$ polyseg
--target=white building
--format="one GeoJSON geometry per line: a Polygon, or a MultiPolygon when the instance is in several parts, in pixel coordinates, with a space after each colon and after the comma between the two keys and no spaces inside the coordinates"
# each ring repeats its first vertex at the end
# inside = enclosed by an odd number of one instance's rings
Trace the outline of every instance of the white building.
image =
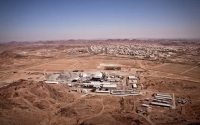
{"type": "Polygon", "coordinates": [[[106,84],[102,85],[102,88],[117,88],[117,85],[115,84],[111,84],[109,85],[106,84]]]}
{"type": "Polygon", "coordinates": [[[45,83],[50,84],[58,84],[58,82],[56,81],[45,81],[45,83]]]}
{"type": "Polygon", "coordinates": [[[133,88],[137,88],[137,84],[133,84],[132,86],[133,88]]]}
{"type": "Polygon", "coordinates": [[[85,73],[80,73],[79,75],[80,77],[84,77],[84,78],[89,76],[85,73]]]}
{"type": "Polygon", "coordinates": [[[102,86],[105,85],[111,85],[111,83],[107,82],[92,82],[90,83],[83,83],[84,87],[92,87],[99,88],[102,84],[102,86]]]}
{"type": "Polygon", "coordinates": [[[135,76],[128,76],[128,79],[131,80],[137,80],[137,77],[135,76]]]}
{"type": "Polygon", "coordinates": [[[170,104],[160,103],[156,102],[152,102],[149,104],[154,105],[166,107],[171,107],[171,105],[170,104]]]}
{"type": "Polygon", "coordinates": [[[83,89],[82,92],[83,94],[87,94],[88,92],[88,90],[87,89],[83,89]]]}
{"type": "Polygon", "coordinates": [[[96,79],[101,79],[103,76],[104,75],[100,72],[98,73],[97,73],[92,77],[96,79]]]}

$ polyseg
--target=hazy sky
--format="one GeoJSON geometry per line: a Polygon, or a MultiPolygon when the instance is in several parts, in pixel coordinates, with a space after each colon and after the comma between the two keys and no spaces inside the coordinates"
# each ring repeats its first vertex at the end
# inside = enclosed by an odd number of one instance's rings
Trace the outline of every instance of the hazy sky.
{"type": "Polygon", "coordinates": [[[93,39],[116,38],[200,38],[200,0],[0,0],[0,42],[19,41],[51,40],[70,39],[93,39]]]}

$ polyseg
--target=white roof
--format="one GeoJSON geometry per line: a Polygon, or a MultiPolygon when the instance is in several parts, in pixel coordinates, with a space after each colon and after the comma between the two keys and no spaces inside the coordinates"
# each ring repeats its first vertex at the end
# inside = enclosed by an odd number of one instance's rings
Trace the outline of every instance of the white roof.
{"type": "Polygon", "coordinates": [[[94,85],[92,86],[96,85],[99,85],[100,87],[100,83],[83,83],[83,85],[94,85]]]}
{"type": "Polygon", "coordinates": [[[136,88],[138,86],[135,84],[133,84],[133,87],[136,88]]]}
{"type": "Polygon", "coordinates": [[[164,96],[171,97],[171,95],[166,94],[162,94],[158,93],[155,95],[160,96],[164,96]]]}
{"type": "Polygon", "coordinates": [[[150,107],[149,106],[148,104],[142,104],[142,106],[146,107],[150,107]]]}
{"type": "Polygon", "coordinates": [[[102,82],[99,84],[103,84],[106,85],[104,84],[110,85],[112,83],[108,82],[102,82]]]}
{"type": "Polygon", "coordinates": [[[172,100],[172,97],[167,97],[159,96],[155,96],[156,99],[168,99],[172,100]]]}
{"type": "Polygon", "coordinates": [[[109,82],[96,82],[92,81],[91,84],[100,84],[98,85],[103,84],[112,84],[109,82]]]}
{"type": "Polygon", "coordinates": [[[152,105],[156,105],[163,106],[171,107],[171,105],[169,104],[161,103],[155,102],[151,102],[152,105]]]}
{"type": "Polygon", "coordinates": [[[83,77],[86,77],[89,76],[85,73],[83,73],[83,77]]]}
{"type": "Polygon", "coordinates": [[[85,94],[89,91],[86,89],[82,89],[82,93],[86,93],[85,94]]]}
{"type": "Polygon", "coordinates": [[[110,93],[110,91],[106,91],[100,90],[102,91],[99,90],[94,91],[97,93],[110,93]]]}
{"type": "Polygon", "coordinates": [[[72,84],[68,84],[68,86],[72,86],[72,84]]]}
{"type": "Polygon", "coordinates": [[[103,74],[101,73],[97,73],[92,77],[97,78],[102,78],[103,76],[103,74]]]}
{"type": "Polygon", "coordinates": [[[88,75],[85,73],[84,73],[79,74],[83,77],[87,77],[88,75]]]}
{"type": "Polygon", "coordinates": [[[97,87],[96,88],[101,86],[99,85],[93,85],[93,87],[97,87]]]}
{"type": "Polygon", "coordinates": [[[132,79],[137,79],[137,77],[135,76],[130,76],[127,78],[132,79]]]}
{"type": "Polygon", "coordinates": [[[101,87],[106,88],[116,88],[118,86],[115,84],[111,84],[109,85],[105,84],[101,87]]]}
{"type": "Polygon", "coordinates": [[[79,80],[79,77],[75,77],[77,78],[74,78],[74,80],[79,80]]]}
{"type": "Polygon", "coordinates": [[[58,84],[58,82],[56,81],[45,81],[45,83],[50,84],[58,84]]]}

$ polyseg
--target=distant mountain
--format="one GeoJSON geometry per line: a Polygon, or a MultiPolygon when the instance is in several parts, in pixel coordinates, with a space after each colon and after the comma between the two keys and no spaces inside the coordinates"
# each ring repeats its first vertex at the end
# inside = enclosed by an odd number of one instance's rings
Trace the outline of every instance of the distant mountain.
{"type": "Polygon", "coordinates": [[[14,53],[10,51],[2,51],[4,52],[0,53],[0,57],[3,58],[20,58],[24,57],[24,56],[14,53]]]}

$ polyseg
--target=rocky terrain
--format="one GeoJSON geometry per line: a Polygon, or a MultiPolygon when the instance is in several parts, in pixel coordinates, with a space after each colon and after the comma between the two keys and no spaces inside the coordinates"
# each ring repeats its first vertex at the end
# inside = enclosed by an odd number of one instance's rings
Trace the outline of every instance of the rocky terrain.
{"type": "Polygon", "coordinates": [[[140,117],[134,113],[133,108],[134,104],[132,100],[136,97],[128,97],[125,99],[121,97],[101,96],[89,96],[81,97],[80,93],[74,92],[68,92],[68,88],[60,84],[56,85],[50,85],[43,82],[36,82],[24,80],[19,80],[7,86],[0,88],[0,121],[1,125],[17,125],[15,124],[24,125],[42,125],[49,124],[64,125],[62,124],[71,125],[78,125],[76,124],[85,125],[89,125],[96,124],[94,125],[107,124],[107,125],[114,124],[118,125],[143,124],[149,124],[144,118],[140,117]]]}

